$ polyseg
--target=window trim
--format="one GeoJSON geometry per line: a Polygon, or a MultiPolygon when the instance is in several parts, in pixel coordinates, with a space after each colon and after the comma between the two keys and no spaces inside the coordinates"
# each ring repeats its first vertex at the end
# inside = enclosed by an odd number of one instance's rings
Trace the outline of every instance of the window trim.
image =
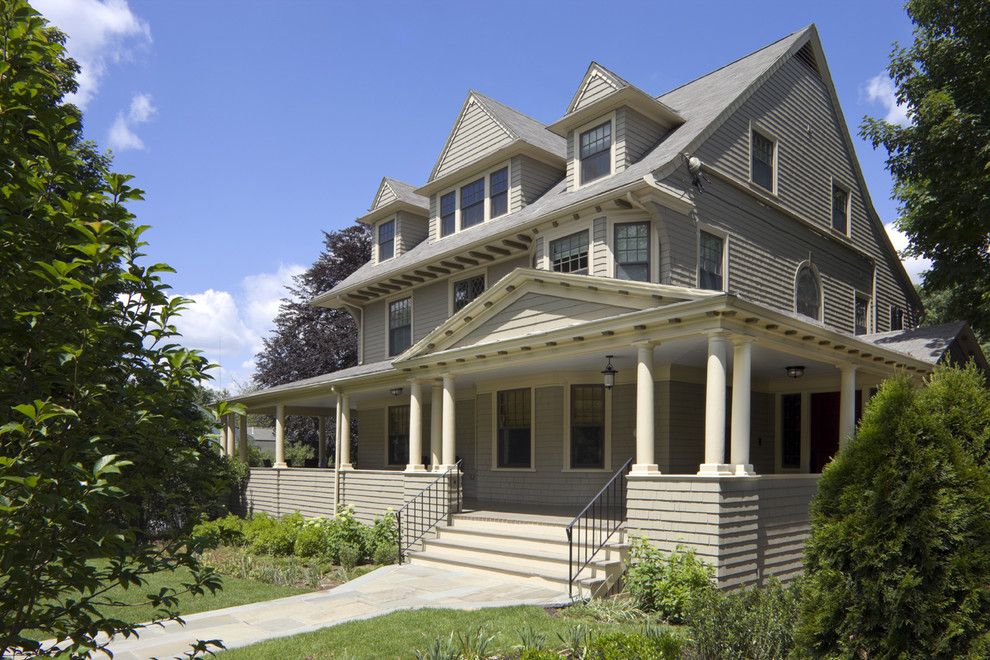
{"type": "Polygon", "coordinates": [[[721,238],[723,243],[722,256],[722,285],[721,292],[729,292],[729,262],[730,234],[725,231],[703,223],[697,223],[696,240],[696,263],[695,267],[696,281],[696,287],[702,290],[701,281],[701,233],[704,232],[712,235],[721,238]]]}
{"type": "MultiPolygon", "coordinates": [[[[390,409],[400,407],[410,407],[410,403],[386,403],[384,411],[384,426],[385,432],[384,437],[385,441],[383,466],[387,469],[392,468],[406,468],[408,463],[399,464],[390,462],[389,450],[390,424],[390,409]]],[[[406,450],[408,453],[408,439],[407,437],[406,450]]]]}
{"type": "Polygon", "coordinates": [[[827,391],[832,391],[827,387],[823,387],[817,384],[809,390],[793,390],[793,382],[789,382],[786,388],[777,391],[774,395],[774,452],[775,474],[810,474],[810,443],[811,425],[810,418],[811,414],[810,403],[812,393],[827,391]],[[797,468],[783,466],[783,418],[782,397],[787,394],[800,394],[800,414],[801,418],[799,464],[797,468]]]}
{"type": "Polygon", "coordinates": [[[484,266],[467,271],[463,271],[454,276],[448,278],[448,319],[456,313],[454,308],[455,300],[455,285],[459,282],[477,277],[482,276],[484,280],[484,291],[488,291],[489,285],[488,271],[487,266],[484,266]]]}
{"type": "Polygon", "coordinates": [[[852,238],[852,188],[845,183],[839,180],[835,176],[831,176],[828,192],[829,196],[828,201],[828,222],[830,230],[836,234],[848,238],[852,238]],[[843,190],[846,194],[846,207],[845,211],[846,217],[846,229],[844,232],[838,229],[834,226],[833,211],[833,202],[832,195],[835,188],[843,190]]]}
{"type": "MultiPolygon", "coordinates": [[[[648,229],[648,241],[647,250],[648,254],[647,269],[648,274],[647,283],[658,283],[658,269],[655,265],[659,256],[659,239],[655,224],[649,217],[637,219],[632,218],[613,219],[609,218],[606,222],[606,242],[610,258],[610,272],[612,278],[618,279],[618,272],[619,262],[617,256],[617,243],[616,230],[621,225],[646,224],[648,229]]],[[[635,280],[623,280],[627,281],[637,281],[635,280]]]]}
{"type": "Polygon", "coordinates": [[[605,388],[604,429],[604,447],[603,468],[573,468],[570,463],[572,446],[571,391],[573,386],[588,385],[600,385],[600,383],[587,382],[564,379],[562,386],[564,391],[563,398],[563,452],[562,472],[568,473],[610,473],[612,469],[612,425],[613,389],[605,388]]]}
{"type": "Polygon", "coordinates": [[[874,324],[873,313],[873,300],[872,296],[857,289],[853,290],[853,335],[858,337],[873,333],[874,324]],[[860,299],[865,300],[867,305],[866,310],[866,322],[865,331],[862,335],[856,333],[856,306],[860,299]]]}
{"type": "Polygon", "coordinates": [[[823,281],[819,270],[812,260],[804,260],[798,264],[794,274],[793,297],[793,311],[797,314],[806,318],[810,318],[821,323],[824,323],[824,290],[823,281]],[[798,311],[798,278],[803,268],[808,267],[814,276],[818,287],[818,317],[808,317],[798,311]]]}
{"type": "Polygon", "coordinates": [[[390,310],[392,303],[406,299],[410,299],[410,346],[402,352],[415,345],[415,308],[413,291],[407,291],[398,293],[385,299],[385,319],[384,323],[386,350],[386,358],[392,358],[402,354],[400,353],[391,354],[392,347],[391,344],[390,310]]]}
{"type": "Polygon", "coordinates": [[[905,328],[905,318],[906,314],[904,309],[901,306],[894,303],[889,303],[888,325],[888,331],[903,331],[905,328]],[[900,315],[900,328],[896,329],[893,326],[894,314],[896,310],[900,315]]]}
{"type": "Polygon", "coordinates": [[[750,120],[749,129],[749,133],[747,137],[749,152],[749,156],[747,165],[748,171],[748,183],[763,193],[778,197],[779,167],[779,141],[774,134],[766,129],[760,124],[750,120]],[[773,161],[771,169],[771,187],[769,190],[761,184],[755,182],[753,175],[753,158],[754,154],[753,135],[754,132],[760,135],[771,142],[773,147],[772,156],[773,161]]]}
{"type": "Polygon", "coordinates": [[[375,229],[375,241],[374,245],[375,251],[375,259],[376,263],[380,263],[384,261],[390,260],[398,256],[397,252],[398,238],[398,219],[396,215],[392,215],[387,219],[383,220],[376,224],[375,229]],[[392,250],[392,256],[382,259],[381,254],[381,242],[380,233],[383,226],[389,222],[393,223],[392,250]]]}
{"type": "Polygon", "coordinates": [[[499,167],[485,174],[486,182],[486,194],[485,198],[486,212],[486,219],[490,220],[510,214],[511,185],[510,172],[510,164],[506,163],[504,167],[499,167]],[[504,193],[506,197],[506,211],[496,216],[492,214],[492,204],[491,179],[493,174],[502,170],[503,168],[506,172],[506,188],[504,193]]]}
{"type": "Polygon", "coordinates": [[[573,130],[571,141],[572,146],[573,172],[572,190],[576,190],[586,186],[594,184],[613,176],[617,173],[616,152],[616,113],[613,109],[608,115],[600,116],[573,130]],[[580,134],[605,123],[610,123],[611,138],[610,153],[610,173],[582,184],[581,179],[580,134]]]}
{"type": "Polygon", "coordinates": [[[436,226],[435,234],[438,241],[473,227],[481,226],[493,219],[505,217],[513,212],[511,203],[512,197],[512,167],[511,159],[500,162],[494,166],[468,176],[441,190],[436,193],[436,215],[430,219],[436,226]],[[461,188],[482,178],[484,182],[483,213],[483,220],[470,227],[462,227],[461,220],[461,188]],[[502,169],[507,169],[507,212],[501,215],[492,217],[491,212],[490,175],[502,169]],[[446,235],[442,234],[440,199],[450,193],[454,193],[455,210],[454,215],[454,228],[452,232],[446,235]]]}
{"type": "Polygon", "coordinates": [[[490,470],[500,472],[536,472],[536,408],[535,393],[536,387],[532,385],[518,387],[505,387],[491,390],[491,461],[490,470]],[[517,390],[528,389],[530,393],[530,467],[498,467],[498,392],[503,391],[517,390]]]}
{"type": "Polygon", "coordinates": [[[437,194],[436,234],[438,240],[454,235],[458,232],[459,216],[459,203],[458,186],[451,189],[442,191],[437,194]],[[452,230],[449,234],[444,234],[442,228],[442,198],[452,193],[454,197],[454,225],[452,230]]]}
{"type": "MultiPolygon", "coordinates": [[[[592,275],[594,271],[594,263],[593,261],[594,247],[593,225],[589,224],[580,228],[576,229],[562,225],[563,229],[561,232],[556,232],[551,236],[544,234],[545,244],[545,252],[546,270],[550,272],[561,272],[559,271],[554,271],[552,266],[551,245],[555,241],[567,238],[585,232],[588,236],[588,260],[587,275],[592,275]]],[[[563,274],[577,274],[572,272],[563,274]]]]}

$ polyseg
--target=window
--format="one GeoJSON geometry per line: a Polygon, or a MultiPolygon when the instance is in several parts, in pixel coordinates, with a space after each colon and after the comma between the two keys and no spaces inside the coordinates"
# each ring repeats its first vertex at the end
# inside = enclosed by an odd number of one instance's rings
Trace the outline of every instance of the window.
{"type": "Polygon", "coordinates": [[[855,303],[855,335],[861,335],[866,334],[869,330],[869,312],[870,302],[868,298],[857,293],[855,303]]]}
{"type": "Polygon", "coordinates": [[[550,242],[550,251],[551,269],[557,272],[583,274],[588,274],[588,254],[589,240],[587,231],[583,231],[550,242]]]}
{"type": "Polygon", "coordinates": [[[484,177],[468,184],[460,189],[461,203],[461,221],[460,225],[462,229],[476,225],[484,221],[484,210],[485,184],[484,177]]]}
{"type": "Polygon", "coordinates": [[[701,230],[699,242],[699,288],[721,291],[724,287],[723,270],[723,260],[724,242],[722,238],[701,230]]]}
{"type": "Polygon", "coordinates": [[[903,310],[899,307],[893,304],[890,308],[890,331],[899,330],[903,330],[904,325],[903,322],[903,310]]]}
{"type": "Polygon", "coordinates": [[[846,235],[848,232],[849,192],[833,183],[832,190],[832,227],[846,235]]]}
{"type": "Polygon", "coordinates": [[[752,181],[771,192],[774,192],[775,148],[775,142],[755,130],[753,130],[751,136],[751,173],[752,181]]]}
{"type": "Polygon", "coordinates": [[[818,278],[813,268],[809,264],[804,264],[799,269],[796,280],[796,313],[821,321],[821,290],[818,278]]]}
{"type": "Polygon", "coordinates": [[[801,450],[801,394],[786,394],[781,396],[781,431],[782,435],[781,450],[781,467],[786,468],[800,468],[801,450]]]}
{"type": "Polygon", "coordinates": [[[531,391],[528,387],[498,392],[496,416],[497,428],[497,468],[531,468],[531,391]]]}
{"type": "Polygon", "coordinates": [[[454,283],[453,300],[454,311],[455,313],[464,307],[485,291],[485,279],[484,274],[469,278],[454,283]]]}
{"type": "Polygon", "coordinates": [[[649,222],[615,224],[615,278],[620,279],[642,281],[646,282],[650,280],[649,243],[650,226],[649,222]]]}
{"type": "Polygon", "coordinates": [[[399,406],[389,406],[388,411],[388,430],[388,452],[387,461],[389,465],[407,465],[409,461],[409,416],[410,408],[407,404],[399,406]]]}
{"type": "Polygon", "coordinates": [[[596,127],[581,133],[579,137],[580,183],[583,184],[611,174],[611,122],[608,121],[596,127]]]}
{"type": "Polygon", "coordinates": [[[392,258],[394,255],[395,220],[390,220],[379,225],[378,230],[378,257],[379,261],[383,261],[392,258]]]}
{"type": "Polygon", "coordinates": [[[412,298],[406,298],[389,303],[389,356],[395,356],[406,350],[411,344],[412,298]]]}
{"type": "Polygon", "coordinates": [[[495,218],[508,212],[508,168],[503,168],[494,172],[489,175],[490,214],[490,218],[495,218]]]}
{"type": "Polygon", "coordinates": [[[452,234],[455,230],[456,192],[453,191],[440,197],[440,219],[441,227],[440,236],[446,236],[452,234]]]}
{"type": "Polygon", "coordinates": [[[572,385],[571,390],[571,412],[570,465],[571,469],[605,469],[605,390],[603,385],[572,385]]]}

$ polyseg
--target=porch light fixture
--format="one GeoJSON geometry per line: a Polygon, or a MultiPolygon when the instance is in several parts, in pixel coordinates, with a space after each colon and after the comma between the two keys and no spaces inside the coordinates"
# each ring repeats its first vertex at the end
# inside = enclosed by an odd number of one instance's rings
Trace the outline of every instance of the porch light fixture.
{"type": "Polygon", "coordinates": [[[395,397],[397,397],[401,395],[403,391],[403,387],[394,387],[390,389],[390,394],[395,397]]]}
{"type": "Polygon", "coordinates": [[[615,376],[617,372],[612,363],[613,355],[607,355],[607,364],[604,370],[601,372],[604,379],[604,387],[608,390],[612,389],[615,383],[615,376]]]}
{"type": "Polygon", "coordinates": [[[795,379],[800,378],[804,375],[805,367],[803,366],[789,366],[785,368],[785,369],[788,376],[795,379]]]}

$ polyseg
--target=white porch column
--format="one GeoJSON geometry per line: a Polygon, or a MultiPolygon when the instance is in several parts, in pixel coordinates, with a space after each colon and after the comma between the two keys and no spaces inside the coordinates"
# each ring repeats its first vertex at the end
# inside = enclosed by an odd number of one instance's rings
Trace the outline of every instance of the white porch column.
{"type": "Polygon", "coordinates": [[[730,454],[731,468],[736,475],[750,475],[755,474],[750,458],[751,393],[751,356],[752,340],[748,338],[738,338],[732,342],[734,346],[733,359],[731,422],[730,439],[730,454]]]}
{"type": "Polygon", "coordinates": [[[284,452],[285,438],[285,413],[284,404],[276,403],[275,426],[275,461],[273,465],[274,468],[287,468],[284,452]]]}
{"type": "Polygon", "coordinates": [[[432,387],[431,406],[431,434],[430,443],[431,467],[434,471],[442,464],[442,424],[443,390],[441,384],[437,383],[433,383],[432,387]]]}
{"type": "Polygon", "coordinates": [[[636,473],[655,473],[659,471],[655,459],[654,398],[654,387],[653,370],[654,366],[653,349],[653,344],[649,342],[638,342],[633,345],[637,348],[637,362],[636,375],[637,379],[636,410],[636,458],[631,470],[636,473]]]}
{"type": "Polygon", "coordinates": [[[708,342],[705,419],[705,462],[700,466],[699,475],[727,475],[732,473],[729,466],[724,463],[726,408],[725,404],[726,392],[726,355],[728,342],[724,333],[716,332],[709,335],[708,342]]]}
{"type": "Polygon", "coordinates": [[[326,416],[322,415],[318,417],[318,467],[322,468],[326,466],[327,433],[326,424],[327,423],[326,416]]]}
{"type": "Polygon", "coordinates": [[[426,468],[421,464],[423,447],[422,436],[422,387],[420,381],[414,379],[410,379],[409,441],[409,454],[406,472],[422,472],[426,468]]]}
{"type": "Polygon", "coordinates": [[[235,421],[233,413],[226,416],[226,455],[232,458],[235,456],[236,449],[235,446],[235,421]]]}
{"type": "Polygon", "coordinates": [[[840,419],[839,423],[840,447],[844,447],[848,441],[855,433],[856,366],[849,364],[843,364],[839,366],[840,372],[840,419]]]}
{"type": "Polygon", "coordinates": [[[239,456],[240,461],[244,463],[248,463],[248,425],[247,414],[239,416],[239,432],[240,438],[238,446],[239,456]]]}
{"type": "Polygon", "coordinates": [[[350,400],[348,393],[343,393],[339,395],[338,402],[340,413],[340,427],[339,431],[340,443],[340,470],[346,470],[353,469],[350,454],[351,441],[350,437],[351,423],[350,400]]]}
{"type": "Polygon", "coordinates": [[[456,403],[453,374],[443,374],[442,423],[442,468],[446,469],[454,466],[456,462],[456,443],[455,407],[456,403]]]}

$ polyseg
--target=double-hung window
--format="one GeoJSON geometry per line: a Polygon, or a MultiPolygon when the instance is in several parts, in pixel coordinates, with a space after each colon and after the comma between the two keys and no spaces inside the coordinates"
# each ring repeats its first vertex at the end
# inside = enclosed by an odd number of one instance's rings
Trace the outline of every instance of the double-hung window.
{"type": "Polygon", "coordinates": [[[811,266],[805,264],[799,269],[796,280],[796,311],[800,314],[821,321],[821,290],[818,278],[811,266]]]}
{"type": "Polygon", "coordinates": [[[589,233],[585,230],[550,242],[550,258],[552,271],[566,273],[587,274],[589,265],[589,233]]]}
{"type": "Polygon", "coordinates": [[[611,174],[612,162],[611,164],[612,128],[611,121],[607,121],[591,129],[580,133],[579,138],[580,180],[581,185],[611,174]]]}
{"type": "Polygon", "coordinates": [[[521,388],[497,392],[496,398],[497,468],[532,468],[531,398],[532,396],[530,388],[521,388]]]}
{"type": "Polygon", "coordinates": [[[456,192],[453,191],[441,196],[440,201],[440,236],[446,236],[452,234],[456,229],[456,192]]]}
{"type": "Polygon", "coordinates": [[[773,141],[754,129],[751,134],[751,175],[752,181],[771,192],[774,192],[775,158],[775,145],[773,141]]]}
{"type": "Polygon", "coordinates": [[[389,356],[399,355],[407,349],[411,344],[412,310],[412,298],[405,298],[390,302],[388,310],[389,314],[389,356]]]}
{"type": "Polygon", "coordinates": [[[453,305],[455,313],[460,310],[484,292],[485,288],[485,275],[479,275],[455,282],[453,289],[453,305]]]}
{"type": "Polygon", "coordinates": [[[485,180],[482,178],[463,186],[460,190],[461,202],[460,200],[461,218],[460,225],[462,229],[476,225],[484,221],[485,180]]]}
{"type": "Polygon", "coordinates": [[[895,305],[890,306],[890,329],[891,331],[903,329],[903,318],[904,314],[902,309],[895,305]]]}
{"type": "Polygon", "coordinates": [[[848,234],[849,218],[849,192],[845,189],[833,183],[832,188],[832,228],[844,234],[848,234]]]}
{"type": "Polygon", "coordinates": [[[724,254],[724,240],[720,237],[701,230],[699,238],[699,268],[698,283],[700,288],[719,291],[724,290],[724,276],[723,272],[724,254]]]}
{"type": "Polygon", "coordinates": [[[394,257],[395,231],[395,220],[390,220],[379,225],[378,230],[378,260],[383,261],[394,257]]]}
{"type": "Polygon", "coordinates": [[[649,246],[650,222],[616,224],[614,228],[615,264],[615,275],[617,279],[633,280],[646,282],[650,280],[649,246]]]}
{"type": "Polygon", "coordinates": [[[495,218],[508,212],[508,168],[506,167],[491,173],[489,176],[490,218],[495,218]]]}
{"type": "Polygon", "coordinates": [[[857,293],[855,300],[855,325],[854,330],[856,335],[863,335],[869,333],[869,317],[870,301],[868,297],[857,293]]]}
{"type": "Polygon", "coordinates": [[[605,389],[603,385],[572,385],[570,393],[571,407],[570,469],[605,469],[605,389]]]}
{"type": "Polygon", "coordinates": [[[409,461],[409,419],[410,407],[406,405],[388,407],[387,429],[388,439],[388,452],[387,461],[389,465],[407,465],[409,461]]]}

